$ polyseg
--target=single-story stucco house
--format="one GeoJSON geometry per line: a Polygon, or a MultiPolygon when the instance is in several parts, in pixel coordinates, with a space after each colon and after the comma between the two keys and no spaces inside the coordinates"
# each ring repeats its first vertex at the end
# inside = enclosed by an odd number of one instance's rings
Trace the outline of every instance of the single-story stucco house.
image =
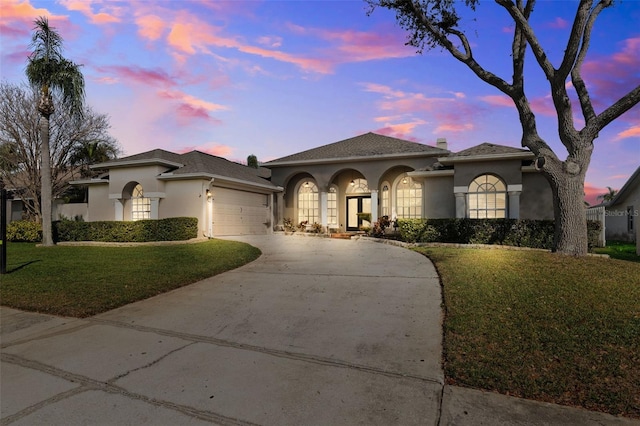
{"type": "Polygon", "coordinates": [[[87,220],[130,220],[188,216],[198,218],[201,235],[211,237],[215,236],[268,233],[281,229],[285,218],[295,223],[321,224],[325,230],[344,232],[359,230],[385,214],[391,218],[500,218],[553,219],[552,191],[547,181],[533,165],[534,155],[528,150],[486,143],[455,153],[448,150],[446,139],[441,139],[433,146],[372,133],[368,133],[267,162],[257,169],[197,151],[179,154],[158,149],[91,166],[106,173],[101,178],[73,182],[89,187],[87,220]]]}

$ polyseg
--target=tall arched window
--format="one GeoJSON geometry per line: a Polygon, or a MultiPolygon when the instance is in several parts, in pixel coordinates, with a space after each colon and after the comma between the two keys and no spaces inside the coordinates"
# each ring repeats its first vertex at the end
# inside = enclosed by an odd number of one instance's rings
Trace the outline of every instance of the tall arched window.
{"type": "Polygon", "coordinates": [[[479,219],[486,218],[506,218],[506,187],[503,181],[496,176],[487,174],[480,176],[473,180],[469,186],[468,197],[468,210],[469,218],[479,219]]]}
{"type": "Polygon", "coordinates": [[[337,191],[336,187],[332,186],[329,189],[327,196],[327,219],[329,227],[337,227],[338,223],[338,216],[337,195],[337,191]]]}
{"type": "Polygon", "coordinates": [[[137,184],[132,192],[131,204],[132,202],[132,219],[133,221],[151,218],[151,203],[149,198],[144,197],[143,189],[141,185],[137,184]]]}
{"type": "Polygon", "coordinates": [[[298,188],[298,222],[308,221],[308,224],[319,223],[319,200],[318,187],[312,182],[306,181],[298,188]]]}
{"type": "Polygon", "coordinates": [[[385,182],[382,187],[381,196],[381,215],[384,216],[390,216],[390,194],[389,185],[385,182]]]}
{"type": "Polygon", "coordinates": [[[422,218],[422,186],[420,183],[416,182],[410,177],[403,177],[396,187],[396,213],[398,218],[422,218]]]}

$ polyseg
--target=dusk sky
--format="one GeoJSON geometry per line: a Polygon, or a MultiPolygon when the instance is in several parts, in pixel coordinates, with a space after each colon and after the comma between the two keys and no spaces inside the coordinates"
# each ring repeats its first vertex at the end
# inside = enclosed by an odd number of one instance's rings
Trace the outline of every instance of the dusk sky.
{"type": "MultiPolygon", "coordinates": [[[[46,16],[65,40],[65,57],[83,66],[88,106],[110,116],[111,130],[125,156],[159,148],[181,153],[196,149],[243,163],[251,153],[263,162],[372,131],[434,146],[437,138],[446,137],[450,150],[457,151],[485,142],[520,147],[521,130],[513,103],[496,89],[480,81],[465,66],[438,49],[418,54],[406,44],[406,33],[397,26],[394,13],[379,8],[369,17],[364,1],[235,1],[175,0],[153,1],[69,0],[0,0],[0,77],[10,83],[26,82],[24,71],[35,17],[46,16]]],[[[589,54],[582,70],[598,113],[640,83],[640,0],[623,0],[603,12],[596,23],[589,54]]],[[[640,164],[640,106],[636,106],[599,134],[586,182],[587,201],[594,204],[608,186],[618,190],[640,164]]],[[[487,0],[475,13],[465,13],[472,31],[468,33],[479,63],[510,82],[510,53],[513,25],[507,13],[487,0]]],[[[550,58],[558,65],[575,12],[576,1],[539,1],[531,20],[550,58]]],[[[567,154],[558,140],[555,116],[546,81],[529,53],[525,88],[537,115],[540,133],[563,159],[567,154]]]]}

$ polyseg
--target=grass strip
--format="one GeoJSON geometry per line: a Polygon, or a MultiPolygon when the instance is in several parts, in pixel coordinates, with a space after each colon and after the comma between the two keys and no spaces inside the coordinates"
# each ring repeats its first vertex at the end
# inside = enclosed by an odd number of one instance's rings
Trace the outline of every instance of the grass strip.
{"type": "Polygon", "coordinates": [[[8,243],[7,248],[7,274],[0,276],[0,295],[2,305],[30,311],[74,317],[87,317],[165,292],[241,266],[258,258],[261,253],[259,249],[243,243],[223,240],[211,240],[201,243],[176,245],[120,247],[80,246],[37,247],[30,243],[8,243]]]}
{"type": "Polygon", "coordinates": [[[444,364],[446,380],[451,384],[496,391],[504,394],[640,418],[640,264],[598,257],[575,258],[538,251],[524,251],[440,248],[416,248],[434,262],[442,279],[445,309],[444,336],[444,364]]]}

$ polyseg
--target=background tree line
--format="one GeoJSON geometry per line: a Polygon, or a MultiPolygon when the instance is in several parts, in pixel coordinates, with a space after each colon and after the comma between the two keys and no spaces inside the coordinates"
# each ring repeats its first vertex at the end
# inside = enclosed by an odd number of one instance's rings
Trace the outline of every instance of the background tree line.
{"type": "MultiPolygon", "coordinates": [[[[29,216],[37,220],[41,218],[41,195],[42,145],[39,119],[38,103],[41,96],[39,89],[25,84],[13,84],[6,82],[0,82],[0,176],[6,188],[13,190],[24,200],[29,216]]],[[[53,92],[53,103],[60,105],[50,117],[50,146],[52,193],[52,199],[63,198],[83,201],[84,190],[71,187],[68,182],[75,179],[95,177],[88,165],[117,158],[120,148],[117,142],[109,133],[109,116],[97,113],[90,108],[84,105],[82,117],[71,113],[70,108],[65,108],[59,93],[53,92]]]]}

